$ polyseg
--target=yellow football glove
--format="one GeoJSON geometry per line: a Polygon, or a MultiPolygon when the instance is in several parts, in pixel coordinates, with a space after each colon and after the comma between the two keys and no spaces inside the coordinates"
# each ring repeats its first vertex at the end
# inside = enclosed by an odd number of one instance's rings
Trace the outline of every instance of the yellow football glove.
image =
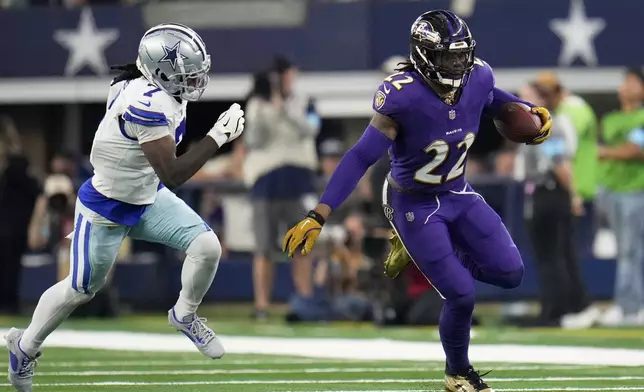
{"type": "Polygon", "coordinates": [[[405,249],[399,237],[394,233],[389,240],[391,247],[388,256],[384,263],[385,271],[385,275],[392,279],[397,277],[401,271],[403,271],[411,261],[411,258],[405,249]]]}
{"type": "Polygon", "coordinates": [[[320,234],[325,221],[323,217],[314,211],[310,211],[306,218],[301,221],[287,232],[283,241],[283,250],[289,257],[293,257],[297,248],[303,244],[304,244],[300,253],[305,256],[310,253],[316,241],[320,234]]]}
{"type": "Polygon", "coordinates": [[[526,144],[533,145],[537,145],[542,143],[549,138],[551,131],[552,122],[552,118],[547,108],[541,107],[532,107],[531,112],[539,116],[542,122],[542,127],[538,136],[532,141],[526,144]]]}

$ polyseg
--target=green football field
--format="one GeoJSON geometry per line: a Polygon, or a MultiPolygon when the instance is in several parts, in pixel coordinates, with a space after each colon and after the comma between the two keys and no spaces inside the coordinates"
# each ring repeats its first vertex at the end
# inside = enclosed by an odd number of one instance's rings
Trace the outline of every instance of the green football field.
{"type": "MultiPolygon", "coordinates": [[[[170,392],[215,391],[263,392],[274,391],[441,391],[443,363],[438,362],[400,362],[339,361],[290,357],[229,355],[218,361],[207,360],[196,354],[140,353],[133,352],[67,349],[50,349],[38,367],[35,391],[166,391],[170,392]]],[[[482,370],[492,370],[487,379],[497,391],[644,391],[644,368],[561,365],[497,364],[481,365],[482,370]]],[[[9,389],[7,384],[1,384],[3,391],[9,389]]]]}
{"type": "MultiPolygon", "coordinates": [[[[435,328],[392,328],[382,329],[366,324],[334,324],[289,326],[275,321],[259,325],[243,320],[210,322],[222,336],[222,341],[231,353],[219,360],[207,360],[188,346],[176,346],[184,343],[185,338],[168,330],[164,316],[127,316],[114,321],[92,320],[73,320],[66,323],[61,334],[52,337],[37,368],[34,392],[73,391],[171,391],[175,392],[202,391],[247,392],[284,391],[370,391],[375,392],[420,391],[441,391],[444,366],[438,344],[438,335],[435,328]],[[397,348],[399,343],[407,345],[409,352],[416,352],[414,346],[431,345],[436,360],[385,360],[390,350],[401,358],[406,355],[397,348]],[[368,350],[371,345],[380,361],[369,358],[353,359],[358,352],[368,350]],[[122,337],[138,347],[134,350],[123,350],[117,344],[122,337]],[[323,347],[336,347],[338,337],[343,343],[329,359],[323,347]],[[288,346],[294,355],[276,354],[288,346]],[[177,352],[159,352],[169,347],[177,352]],[[98,349],[113,346],[110,350],[98,349]]],[[[492,371],[485,378],[496,391],[644,391],[644,369],[640,355],[644,349],[644,331],[634,329],[570,331],[555,329],[521,329],[489,327],[476,329],[472,339],[472,354],[485,360],[474,363],[481,372],[492,371]],[[611,356],[631,366],[588,365],[588,355],[611,356]],[[510,344],[515,352],[503,360],[489,360],[492,351],[500,349],[510,344]],[[579,364],[563,363],[560,357],[579,350],[579,364]],[[633,364],[625,359],[633,355],[633,364]]],[[[24,326],[27,320],[0,318],[0,330],[10,326],[24,326]]],[[[4,374],[0,383],[0,391],[11,391],[4,374]]],[[[0,364],[6,370],[7,357],[2,355],[0,364]]]]}

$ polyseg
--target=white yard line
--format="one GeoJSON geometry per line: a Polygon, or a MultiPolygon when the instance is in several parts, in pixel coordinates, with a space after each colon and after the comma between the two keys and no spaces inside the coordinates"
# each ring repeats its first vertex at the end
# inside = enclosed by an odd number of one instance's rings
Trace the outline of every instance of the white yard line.
{"type": "MultiPolygon", "coordinates": [[[[427,372],[427,369],[420,367],[382,367],[344,368],[309,368],[287,369],[206,369],[184,370],[120,370],[88,371],[75,371],[55,372],[41,371],[37,372],[37,376],[62,377],[78,376],[83,377],[108,376],[139,376],[162,375],[233,375],[256,374],[316,374],[339,373],[384,373],[407,372],[417,372],[422,373],[427,372]]],[[[578,377],[555,377],[521,378],[512,379],[506,378],[485,378],[489,381],[498,381],[502,382],[513,381],[593,381],[616,380],[644,380],[644,376],[602,377],[580,376],[578,377]]],[[[443,367],[438,370],[445,370],[443,367]]]]}
{"type": "MultiPolygon", "coordinates": [[[[215,362],[209,359],[172,361],[162,360],[140,360],[134,361],[130,360],[118,361],[83,361],[39,362],[39,369],[62,368],[104,368],[125,367],[129,368],[133,367],[137,368],[142,367],[148,368],[170,366],[177,367],[178,363],[181,367],[192,366],[250,365],[295,365],[302,364],[321,365],[326,364],[330,365],[347,364],[341,369],[352,369],[351,365],[363,365],[372,362],[345,360],[334,360],[334,361],[315,359],[271,360],[273,359],[257,360],[227,360],[225,356],[221,361],[215,362]]],[[[603,368],[605,366],[582,365],[501,365],[499,366],[490,366],[495,371],[527,371],[550,370],[589,370],[603,368]]],[[[400,371],[405,371],[405,369],[420,369],[424,371],[440,371],[444,370],[444,365],[436,366],[425,366],[422,362],[414,367],[409,366],[389,367],[385,369],[400,369],[400,371]]],[[[370,370],[382,368],[369,367],[370,370]]],[[[44,373],[39,371],[39,375],[44,373]]]]}
{"type": "MultiPolygon", "coordinates": [[[[39,368],[71,368],[75,367],[84,368],[117,367],[144,367],[148,368],[156,366],[177,366],[178,364],[182,366],[192,366],[207,365],[211,366],[230,365],[275,365],[322,364],[355,363],[367,363],[364,361],[340,360],[335,360],[331,361],[323,359],[288,359],[284,360],[267,358],[263,360],[229,360],[224,357],[224,359],[216,362],[211,359],[185,360],[181,359],[171,361],[165,360],[142,359],[136,360],[129,359],[120,361],[111,359],[107,361],[96,360],[92,361],[67,361],[45,362],[39,363],[39,368]]],[[[570,365],[574,368],[593,368],[588,366],[584,366],[570,365]]]]}
{"type": "MultiPolygon", "coordinates": [[[[228,353],[235,354],[246,354],[292,356],[333,359],[377,361],[381,360],[444,361],[444,354],[441,344],[436,342],[413,342],[382,339],[280,338],[229,336],[220,337],[228,353]]],[[[469,351],[471,360],[476,363],[492,362],[507,363],[557,364],[614,366],[644,366],[644,350],[585,347],[503,345],[489,345],[473,344],[469,351]]],[[[191,342],[182,335],[126,332],[68,331],[55,331],[46,341],[45,346],[54,347],[103,349],[112,350],[159,352],[197,352],[191,342]]]]}
{"type": "MultiPolygon", "coordinates": [[[[443,378],[433,379],[428,379],[421,378],[417,379],[371,379],[313,380],[223,380],[201,381],[157,382],[131,382],[125,381],[77,383],[39,383],[35,386],[134,386],[138,385],[157,386],[168,385],[187,386],[210,385],[288,385],[295,384],[299,385],[318,384],[410,384],[443,383],[443,378]]],[[[631,381],[644,379],[644,377],[546,377],[542,378],[490,378],[485,381],[497,383],[510,382],[569,382],[592,381],[631,381]]],[[[555,391],[570,390],[564,387],[548,389],[513,389],[517,391],[528,390],[551,390],[555,391]]],[[[617,388],[599,389],[594,390],[644,390],[644,387],[634,387],[640,389],[619,389],[622,388],[632,388],[630,387],[615,387],[617,388]]],[[[580,391],[593,390],[586,388],[570,389],[571,390],[580,391]]],[[[0,386],[9,386],[9,384],[0,384],[0,386]]]]}

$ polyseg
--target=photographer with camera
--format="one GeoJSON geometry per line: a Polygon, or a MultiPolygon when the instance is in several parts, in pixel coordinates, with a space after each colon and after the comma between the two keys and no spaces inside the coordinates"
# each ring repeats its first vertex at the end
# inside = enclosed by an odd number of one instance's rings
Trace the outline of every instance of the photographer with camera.
{"type": "Polygon", "coordinates": [[[66,238],[67,234],[73,231],[74,223],[74,209],[75,195],[73,183],[69,177],[63,174],[51,174],[44,182],[44,193],[39,196],[36,202],[29,227],[28,236],[29,247],[35,251],[49,252],[56,256],[58,267],[58,279],[66,277],[69,269],[70,245],[70,240],[66,238]]]}

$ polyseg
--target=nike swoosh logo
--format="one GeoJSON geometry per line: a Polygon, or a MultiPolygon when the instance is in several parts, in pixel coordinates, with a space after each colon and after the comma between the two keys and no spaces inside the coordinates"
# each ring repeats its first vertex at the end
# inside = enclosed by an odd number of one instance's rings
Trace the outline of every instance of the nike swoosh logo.
{"type": "Polygon", "coordinates": [[[385,85],[383,87],[385,93],[388,94],[390,93],[390,89],[385,85]]]}
{"type": "Polygon", "coordinates": [[[146,103],[142,101],[139,101],[141,104],[147,107],[150,107],[151,105],[151,101],[149,101],[146,103]]]}

